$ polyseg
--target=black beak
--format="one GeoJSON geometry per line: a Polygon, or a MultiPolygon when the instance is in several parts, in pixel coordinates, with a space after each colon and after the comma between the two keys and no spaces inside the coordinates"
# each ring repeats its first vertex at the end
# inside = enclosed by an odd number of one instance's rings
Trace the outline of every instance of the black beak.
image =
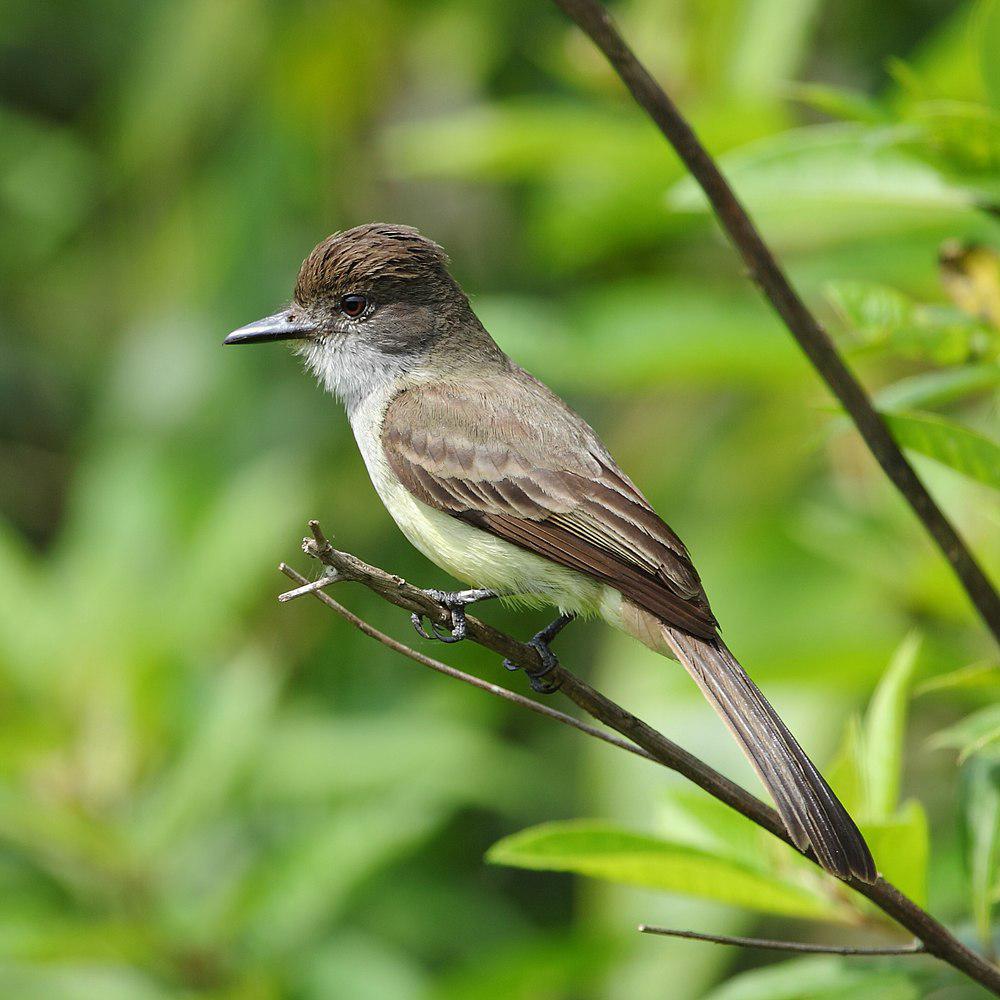
{"type": "Polygon", "coordinates": [[[295,319],[287,310],[256,321],[240,328],[229,334],[222,343],[226,345],[258,343],[272,341],[305,339],[313,335],[317,329],[316,325],[310,322],[295,319]]]}

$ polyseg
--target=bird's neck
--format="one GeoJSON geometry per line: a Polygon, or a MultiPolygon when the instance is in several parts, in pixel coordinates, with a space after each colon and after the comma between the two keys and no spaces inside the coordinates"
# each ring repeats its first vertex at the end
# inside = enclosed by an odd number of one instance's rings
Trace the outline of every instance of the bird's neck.
{"type": "Polygon", "coordinates": [[[383,396],[402,380],[418,363],[412,356],[384,353],[371,343],[342,340],[318,344],[311,344],[302,352],[308,367],[326,391],[341,401],[351,419],[371,395],[383,396]]]}
{"type": "Polygon", "coordinates": [[[370,411],[369,401],[377,399],[386,401],[400,389],[421,383],[457,381],[511,370],[510,360],[477,322],[476,336],[469,336],[473,331],[454,330],[415,353],[383,352],[376,343],[351,339],[312,343],[301,351],[307,365],[325,389],[342,402],[352,423],[360,410],[370,411]]]}

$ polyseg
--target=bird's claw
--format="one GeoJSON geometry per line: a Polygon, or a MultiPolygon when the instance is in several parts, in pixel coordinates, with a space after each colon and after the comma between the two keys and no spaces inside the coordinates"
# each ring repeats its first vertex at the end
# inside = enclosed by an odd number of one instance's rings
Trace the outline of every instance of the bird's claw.
{"type": "Polygon", "coordinates": [[[431,633],[428,633],[423,626],[423,616],[415,611],[409,618],[414,629],[421,638],[432,641],[440,638],[436,625],[430,621],[431,633]]]}
{"type": "Polygon", "coordinates": [[[467,624],[464,611],[460,609],[449,609],[451,614],[451,629],[443,628],[429,618],[430,634],[423,627],[423,615],[415,612],[411,614],[410,619],[415,630],[423,639],[448,643],[459,642],[466,638],[467,630],[467,624]]]}
{"type": "MultiPolygon", "coordinates": [[[[562,685],[560,680],[553,681],[546,679],[559,665],[559,661],[551,649],[549,644],[562,629],[575,617],[571,614],[563,614],[531,638],[525,643],[537,651],[542,665],[540,669],[534,670],[525,669],[530,685],[535,692],[542,694],[554,693],[562,685]]],[[[504,659],[503,664],[506,669],[514,671],[522,668],[508,659],[504,659]]]]}
{"type": "Polygon", "coordinates": [[[473,590],[454,592],[449,592],[438,590],[428,590],[424,592],[448,612],[451,620],[449,628],[443,628],[429,618],[430,634],[423,627],[423,615],[415,611],[411,616],[411,622],[418,635],[427,640],[455,643],[466,639],[468,627],[465,608],[470,604],[496,596],[491,590],[473,590]]]}
{"type": "MultiPolygon", "coordinates": [[[[556,692],[561,685],[561,681],[551,681],[546,678],[559,664],[558,659],[544,640],[536,636],[528,640],[526,644],[532,647],[537,651],[542,664],[541,669],[524,671],[528,678],[530,686],[536,693],[549,694],[556,692]]],[[[508,659],[504,659],[503,666],[510,671],[515,671],[521,668],[508,659]]]]}

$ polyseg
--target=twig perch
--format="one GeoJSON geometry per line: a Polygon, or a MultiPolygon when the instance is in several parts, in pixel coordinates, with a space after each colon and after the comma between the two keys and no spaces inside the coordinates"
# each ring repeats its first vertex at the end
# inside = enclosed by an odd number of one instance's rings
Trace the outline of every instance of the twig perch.
{"type": "Polygon", "coordinates": [[[743,259],[750,274],[852,420],[874,457],[932,536],[996,640],[1000,643],[1000,595],[959,535],[914,471],[865,391],[837,351],[828,334],[801,299],[735,193],[680,111],[631,50],[599,0],[553,0],[589,37],[608,60],[633,97],[661,131],[706,194],[721,225],[743,259]]]}
{"type": "MultiPolygon", "coordinates": [[[[305,578],[282,563],[282,571],[300,585],[292,594],[312,594],[366,634],[410,659],[572,727],[598,739],[647,758],[681,774],[797,851],[775,810],[587,684],[560,663],[549,675],[559,686],[559,690],[593,718],[625,737],[624,742],[537,702],[468,675],[431,658],[382,633],[331,598],[322,588],[336,582],[324,579],[321,586],[307,586],[305,578]]],[[[921,948],[1000,996],[1000,970],[960,942],[937,920],[880,876],[873,885],[847,878],[843,882],[870,900],[877,908],[907,930],[921,943],[921,948]]],[[[303,552],[336,571],[336,581],[358,582],[388,602],[408,612],[417,612],[446,627],[449,614],[424,592],[400,578],[333,547],[315,521],[311,522],[312,537],[303,540],[303,552]]],[[[543,666],[535,649],[467,614],[467,638],[530,672],[543,666]]],[[[812,852],[800,852],[817,864],[812,852]]]]}
{"type": "Polygon", "coordinates": [[[914,942],[908,945],[893,947],[862,947],[827,945],[815,943],[807,943],[729,935],[722,935],[668,928],[650,925],[640,925],[638,929],[640,933],[656,936],[666,936],[712,943],[768,950],[812,954],[827,954],[862,957],[869,956],[901,956],[922,954],[926,952],[925,946],[920,942],[914,942]]]}
{"type": "Polygon", "coordinates": [[[305,585],[280,595],[278,599],[283,603],[311,593],[351,624],[370,637],[422,665],[451,678],[465,683],[545,717],[561,723],[642,758],[655,760],[650,754],[633,744],[534,700],[459,670],[399,642],[354,614],[321,590],[336,581],[336,578],[327,578],[308,585],[306,578],[284,563],[280,563],[279,570],[294,581],[305,585]]]}

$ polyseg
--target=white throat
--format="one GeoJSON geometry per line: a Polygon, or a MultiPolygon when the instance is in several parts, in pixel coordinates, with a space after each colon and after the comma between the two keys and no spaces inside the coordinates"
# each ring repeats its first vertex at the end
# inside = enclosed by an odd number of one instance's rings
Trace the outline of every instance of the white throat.
{"type": "Polygon", "coordinates": [[[342,402],[353,424],[356,413],[371,395],[382,396],[407,372],[413,369],[416,360],[407,354],[386,354],[365,339],[339,336],[310,341],[298,351],[323,388],[342,402]]]}

